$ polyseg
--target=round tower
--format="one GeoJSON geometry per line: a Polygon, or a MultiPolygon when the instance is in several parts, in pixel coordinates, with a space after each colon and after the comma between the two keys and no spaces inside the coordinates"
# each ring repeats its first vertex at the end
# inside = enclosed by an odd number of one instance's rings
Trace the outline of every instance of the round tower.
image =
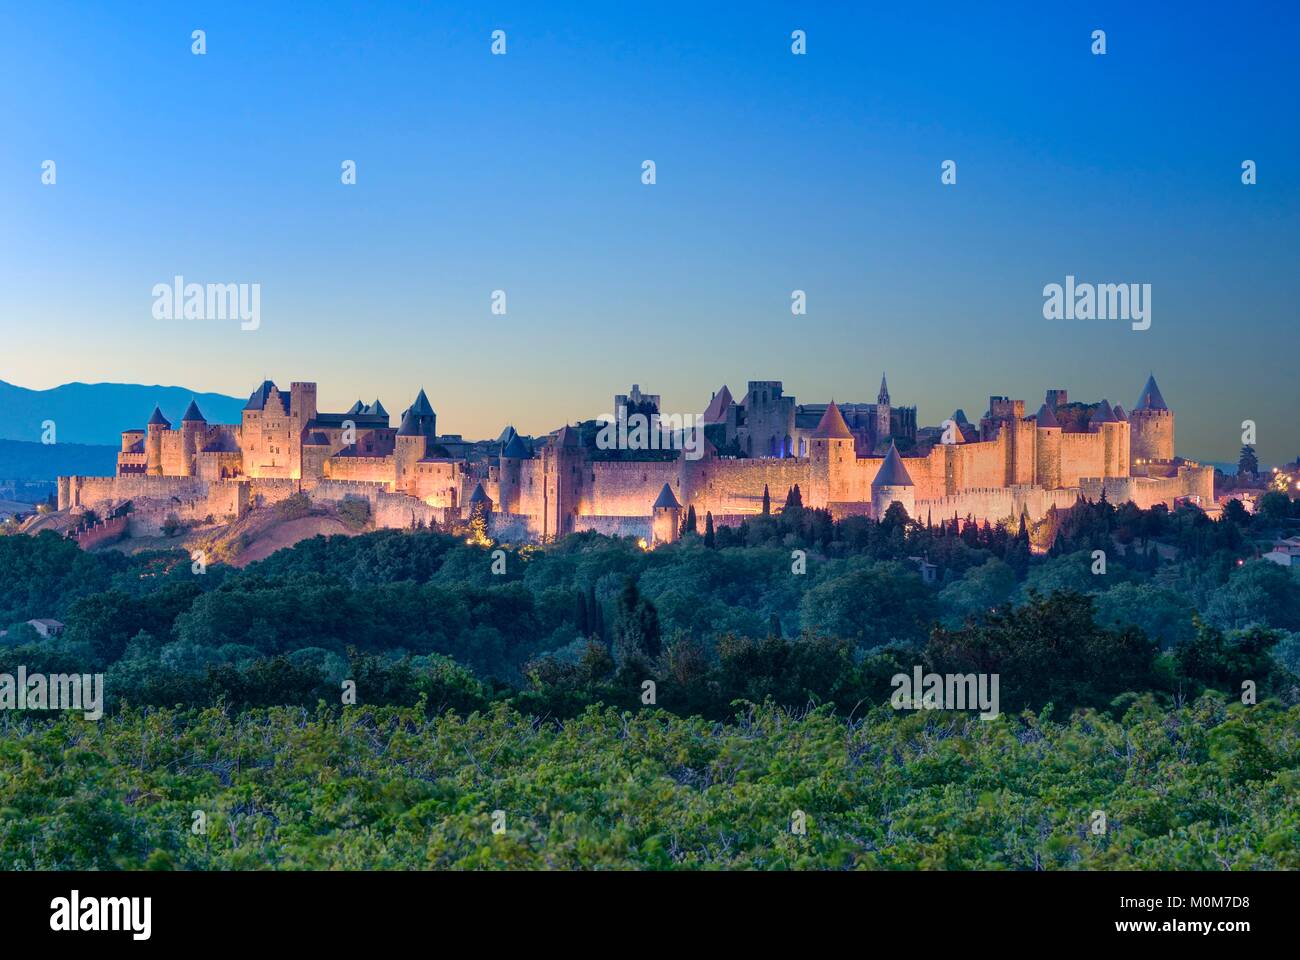
{"type": "Polygon", "coordinates": [[[665,482],[652,508],[652,547],[676,542],[680,536],[681,508],[669,484],[665,482]]]}
{"type": "Polygon", "coordinates": [[[1061,487],[1061,428],[1053,410],[1046,403],[1040,407],[1036,418],[1036,483],[1046,489],[1056,489],[1061,487]]]}
{"type": "Polygon", "coordinates": [[[170,430],[171,424],[162,413],[160,407],[156,405],[154,411],[146,425],[145,451],[146,455],[146,473],[150,475],[162,475],[163,471],[162,460],[162,451],[163,435],[170,430]]]}
{"type": "Polygon", "coordinates": [[[403,413],[403,422],[405,422],[406,414],[410,414],[414,416],[418,430],[422,435],[431,439],[436,438],[436,414],[428,400],[422,387],[411,407],[403,413]]]}
{"type": "Polygon", "coordinates": [[[482,482],[476,484],[467,503],[468,518],[472,519],[480,517],[487,523],[493,511],[494,504],[483,488],[482,482]]]}
{"type": "Polygon", "coordinates": [[[503,443],[499,460],[499,475],[498,490],[501,512],[511,514],[520,514],[522,461],[531,458],[531,453],[516,432],[510,427],[508,439],[503,443]]]}
{"type": "Polygon", "coordinates": [[[193,398],[183,416],[181,424],[182,440],[182,459],[181,468],[183,476],[192,476],[196,474],[196,455],[203,445],[207,426],[207,422],[193,398]]]}
{"type": "Polygon", "coordinates": [[[1133,465],[1141,467],[1151,461],[1168,462],[1174,460],[1174,415],[1165,403],[1152,374],[1146,383],[1137,403],[1128,415],[1130,428],[1130,460],[1133,465]]]}
{"type": "Polygon", "coordinates": [[[826,509],[831,502],[850,498],[844,490],[844,478],[848,476],[856,460],[854,437],[833,399],[828,405],[809,441],[810,479],[804,507],[826,509]]]}
{"type": "Polygon", "coordinates": [[[896,502],[901,504],[910,518],[915,516],[915,490],[913,482],[903,464],[895,444],[891,442],[889,450],[880,469],[872,483],[872,514],[877,521],[884,517],[892,503],[896,502]]]}
{"type": "Polygon", "coordinates": [[[1130,423],[1119,418],[1107,400],[1103,397],[1089,422],[1089,432],[1102,435],[1103,451],[1103,462],[1102,477],[1129,477],[1129,462],[1131,446],[1130,423]]]}
{"type": "Polygon", "coordinates": [[[395,466],[394,487],[396,491],[418,496],[416,475],[418,462],[425,457],[427,449],[427,438],[421,431],[417,415],[408,409],[397,432],[395,441],[394,462],[395,466]]]}

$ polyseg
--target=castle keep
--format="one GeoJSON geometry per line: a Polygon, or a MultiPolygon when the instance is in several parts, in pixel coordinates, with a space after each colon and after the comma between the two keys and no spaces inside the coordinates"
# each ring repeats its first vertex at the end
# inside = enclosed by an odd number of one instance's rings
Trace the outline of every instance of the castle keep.
{"type": "MultiPolygon", "coordinates": [[[[1035,414],[1026,415],[1024,401],[995,395],[977,425],[958,410],[939,427],[917,428],[915,407],[893,407],[883,378],[876,404],[797,404],[778,381],[753,381],[738,403],[725,386],[714,394],[703,414],[703,456],[597,449],[589,424],[568,425],[531,443],[507,427],[487,459],[469,460],[459,436],[438,436],[436,415],[423,389],[393,423],[378,399],[337,414],[318,411],[316,383],[293,382],[286,394],[268,380],[251,393],[238,424],[209,424],[193,401],[176,428],[156,407],[144,428],[124,431],[115,477],[64,477],[59,479],[59,507],[113,508],[130,499],[137,510],[174,512],[183,519],[229,518],[300,492],[322,501],[366,498],[377,526],[403,527],[461,521],[473,510],[488,513],[493,535],[501,539],[548,539],[583,530],[638,536],[650,545],[675,540],[681,514],[693,506],[699,519],[712,512],[715,524],[734,524],[761,511],[765,490],[777,508],[796,484],[805,506],[828,509],[832,514],[880,517],[897,502],[915,519],[965,517],[994,522],[1023,515],[1032,521],[1081,497],[1148,506],[1186,501],[1212,506],[1212,470],[1174,456],[1174,417],[1151,376],[1130,413],[1102,399],[1085,424],[1067,416],[1065,390],[1051,390],[1035,414]]],[[[656,415],[660,398],[635,388],[615,398],[616,406],[656,415]]]]}

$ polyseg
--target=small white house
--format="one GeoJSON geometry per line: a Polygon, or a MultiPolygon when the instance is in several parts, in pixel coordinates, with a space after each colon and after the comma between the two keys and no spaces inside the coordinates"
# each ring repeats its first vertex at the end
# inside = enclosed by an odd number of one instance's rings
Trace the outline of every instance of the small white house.
{"type": "Polygon", "coordinates": [[[41,637],[46,638],[57,636],[64,630],[65,624],[57,620],[45,618],[27,620],[27,624],[34,628],[41,637]]]}

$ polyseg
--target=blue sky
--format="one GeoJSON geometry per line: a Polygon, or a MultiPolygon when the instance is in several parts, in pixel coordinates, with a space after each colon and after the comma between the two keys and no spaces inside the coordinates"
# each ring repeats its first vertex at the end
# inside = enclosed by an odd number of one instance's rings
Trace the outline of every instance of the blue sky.
{"type": "Polygon", "coordinates": [[[872,400],[884,369],[896,403],[916,403],[922,423],[936,423],[958,406],[977,417],[991,393],[1018,396],[1035,410],[1048,386],[1131,406],[1150,369],[1177,415],[1180,454],[1234,460],[1244,418],[1257,421],[1261,459],[1272,463],[1300,454],[1294,405],[1300,326],[1299,62],[1295,5],[1180,5],[1177,14],[1107,5],[1007,4],[994,15],[956,5],[768,4],[47,4],[0,10],[0,379],[39,388],[71,380],[157,383],[246,395],[260,379],[317,379],[326,408],[380,396],[395,413],[424,385],[446,432],[494,436],[506,422],[532,433],[602,412],[633,382],[662,395],[669,411],[700,411],[723,382],[739,397],[747,379],[781,379],[800,400],[872,400]],[[1138,333],[1121,321],[1044,321],[1041,288],[1070,274],[1087,281],[1152,283],[1152,329],[1138,333]],[[193,281],[261,283],[262,328],[250,333],[227,321],[155,321],[150,290],[178,273],[193,281]],[[790,315],[791,290],[807,290],[808,315],[790,315]],[[490,55],[491,30],[506,30],[508,55],[490,55]],[[791,30],[807,31],[808,55],[790,54],[791,30]],[[507,291],[507,316],[489,313],[492,290],[507,291]],[[1091,30],[1107,31],[1107,55],[1090,54],[1091,30]],[[340,163],[356,160],[358,184],[340,185],[340,163]],[[1258,185],[1240,184],[1244,159],[1258,163],[1258,185]],[[207,55],[191,54],[191,30],[206,30],[207,55]],[[44,159],[57,161],[57,186],[39,182],[44,159]],[[943,160],[957,161],[957,185],[939,183],[943,160]],[[642,160],[657,163],[656,185],[640,183],[642,160]]]}

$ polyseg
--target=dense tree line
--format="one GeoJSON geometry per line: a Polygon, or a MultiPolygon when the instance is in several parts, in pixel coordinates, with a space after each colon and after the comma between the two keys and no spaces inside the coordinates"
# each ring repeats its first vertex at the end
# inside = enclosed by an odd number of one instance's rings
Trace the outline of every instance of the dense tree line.
{"type": "Polygon", "coordinates": [[[336,703],[348,679],[363,703],[409,705],[423,695],[430,708],[474,709],[504,698],[537,713],[570,717],[591,705],[640,706],[651,680],[656,704],[684,714],[729,719],[736,700],[834,704],[843,710],[888,699],[890,676],[918,664],[939,672],[999,672],[1005,709],[1105,707],[1122,694],[1149,692],[1171,701],[1210,687],[1232,694],[1248,679],[1266,696],[1291,697],[1300,663],[1300,582],[1291,570],[1253,558],[1263,543],[1290,530],[1287,510],[1252,516],[1231,507],[1217,523],[1193,509],[1145,511],[1083,501],[1038,523],[979,524],[958,518],[912,520],[894,509],[880,522],[805,509],[797,488],[787,492],[783,511],[759,515],[737,528],[688,529],[681,544],[647,553],[629,541],[582,533],[543,548],[508,549],[503,573],[495,573],[489,549],[437,533],[396,531],[306,541],[240,571],[215,564],[199,575],[181,553],[86,553],[52,535],[0,538],[0,623],[13,624],[0,647],[0,671],[106,672],[110,709],[123,705],[249,705],[336,703]],[[23,620],[51,616],[68,623],[62,637],[40,639],[23,620]],[[937,583],[923,583],[918,558],[934,566],[937,583]]]}

